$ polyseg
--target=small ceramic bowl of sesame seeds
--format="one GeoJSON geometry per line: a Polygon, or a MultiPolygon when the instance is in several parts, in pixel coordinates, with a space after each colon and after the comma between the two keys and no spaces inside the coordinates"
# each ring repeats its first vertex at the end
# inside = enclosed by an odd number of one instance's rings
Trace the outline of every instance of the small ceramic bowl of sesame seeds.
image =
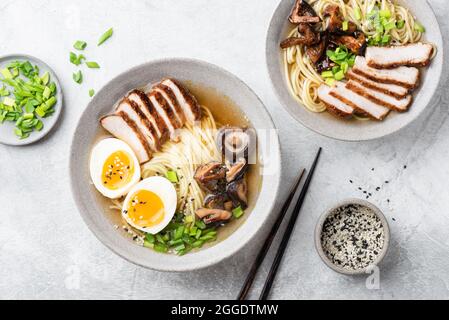
{"type": "Polygon", "coordinates": [[[377,266],[384,258],[388,250],[390,235],[389,227],[386,219],[382,212],[375,206],[368,201],[357,199],[349,199],[339,203],[328,210],[320,217],[315,232],[315,245],[319,255],[325,264],[334,271],[347,275],[355,275],[367,273],[373,266],[377,266]]]}

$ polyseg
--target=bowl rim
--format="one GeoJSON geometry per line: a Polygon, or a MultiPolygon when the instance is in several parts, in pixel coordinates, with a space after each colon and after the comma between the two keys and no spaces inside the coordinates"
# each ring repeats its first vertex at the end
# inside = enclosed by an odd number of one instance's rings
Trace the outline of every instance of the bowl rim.
{"type": "MultiPolygon", "coordinates": [[[[165,57],[167,58],[153,59],[122,71],[104,84],[98,92],[100,92],[113,82],[118,80],[121,76],[151,65],[174,62],[180,63],[195,64],[202,66],[220,73],[228,77],[240,86],[244,87],[252,97],[258,101],[262,112],[267,121],[265,122],[269,128],[274,129],[276,133],[273,147],[277,154],[274,160],[278,165],[278,170],[273,176],[274,184],[271,184],[271,189],[274,190],[272,200],[268,207],[264,209],[265,214],[260,221],[254,221],[257,223],[250,231],[242,236],[243,241],[236,242],[232,249],[222,250],[220,255],[215,256],[210,259],[198,260],[193,264],[183,265],[156,267],[132,259],[116,246],[114,242],[104,236],[102,232],[98,229],[85,210],[85,204],[83,203],[81,195],[77,192],[77,184],[74,178],[76,172],[73,159],[76,137],[81,125],[81,121],[89,111],[89,106],[94,101],[91,100],[80,116],[74,131],[70,149],[71,155],[69,158],[69,172],[71,189],[71,193],[76,205],[78,211],[86,225],[99,241],[113,252],[124,259],[134,264],[148,269],[167,272],[178,272],[200,270],[217,264],[229,258],[238,252],[255,238],[258,233],[262,231],[273,213],[280,190],[280,184],[283,170],[282,167],[282,158],[280,141],[277,129],[271,115],[262,101],[256,93],[242,80],[234,74],[219,66],[199,59],[179,57],[165,57]]],[[[228,240],[227,238],[211,247],[198,252],[204,252],[211,249],[228,240]]],[[[230,235],[236,234],[248,220],[234,232],[230,235]]],[[[262,187],[264,184],[265,179],[262,179],[262,187]]],[[[132,245],[137,246],[134,242],[132,245]]]]}
{"type": "MultiPolygon", "coordinates": [[[[403,122],[395,128],[387,131],[379,130],[377,134],[373,134],[369,137],[351,137],[335,136],[328,130],[322,130],[319,126],[310,124],[288,107],[289,103],[289,99],[293,99],[291,92],[287,89],[289,98],[284,97],[280,90],[276,81],[275,76],[278,72],[277,68],[279,63],[278,59],[272,60],[273,56],[271,38],[274,34],[274,30],[277,25],[276,20],[278,13],[281,9],[285,1],[294,1],[292,0],[280,0],[271,17],[265,40],[265,64],[269,77],[271,86],[282,106],[292,118],[306,128],[322,136],[339,141],[352,142],[370,141],[379,139],[390,136],[409,126],[422,116],[432,102],[436,92],[442,83],[443,67],[445,52],[444,40],[442,34],[440,24],[436,16],[434,9],[428,0],[423,1],[429,9],[431,13],[431,18],[435,20],[438,32],[437,37],[440,44],[437,53],[441,62],[435,75],[437,76],[434,92],[423,101],[424,107],[408,122],[403,122]]],[[[282,86],[286,86],[283,71],[280,71],[282,76],[282,86]]],[[[305,107],[296,101],[297,107],[305,107]]],[[[285,21],[288,21],[286,16],[285,21]]]]}
{"type": "Polygon", "coordinates": [[[390,241],[390,228],[387,219],[381,210],[376,206],[370,202],[359,198],[350,198],[341,201],[325,210],[320,217],[315,228],[314,237],[315,248],[322,261],[331,269],[341,274],[348,275],[359,275],[366,274],[374,267],[378,266],[382,261],[388,252],[390,241]],[[372,264],[365,268],[356,270],[351,270],[345,269],[334,264],[327,256],[322,248],[321,239],[322,230],[325,220],[337,209],[351,204],[355,204],[367,207],[373,211],[380,220],[384,229],[384,245],[382,250],[372,264]]]}
{"type": "Polygon", "coordinates": [[[57,102],[54,114],[49,118],[50,126],[48,126],[48,123],[44,123],[44,129],[40,132],[34,132],[38,134],[32,135],[26,139],[17,139],[17,141],[11,141],[9,142],[0,140],[0,144],[16,147],[24,146],[33,144],[43,139],[57,127],[59,126],[62,113],[64,105],[64,94],[63,89],[59,80],[58,76],[52,67],[48,63],[37,57],[33,55],[21,53],[14,53],[14,52],[0,56],[0,63],[5,60],[20,59],[29,60],[38,64],[39,64],[47,70],[50,75],[52,80],[56,84],[58,91],[56,96],[57,98],[57,102]]]}

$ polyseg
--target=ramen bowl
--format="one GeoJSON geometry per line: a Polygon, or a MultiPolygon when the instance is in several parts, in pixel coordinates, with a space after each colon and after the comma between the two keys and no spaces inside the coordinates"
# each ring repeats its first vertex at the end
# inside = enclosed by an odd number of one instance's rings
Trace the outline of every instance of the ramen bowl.
{"type": "Polygon", "coordinates": [[[427,1],[418,0],[396,1],[410,10],[417,19],[426,29],[423,41],[434,44],[438,51],[428,68],[422,69],[421,85],[415,91],[412,104],[407,112],[403,113],[392,112],[384,121],[350,121],[337,118],[327,112],[321,113],[315,113],[310,111],[296,100],[288,88],[286,71],[283,64],[284,54],[280,47],[281,41],[285,39],[294,26],[287,19],[296,0],[281,0],[273,16],[269,28],[266,40],[266,61],[270,78],[275,92],[284,107],[294,119],[306,127],[322,135],[339,140],[350,141],[362,141],[380,138],[398,131],[411,123],[428,107],[440,81],[443,63],[443,42],[441,32],[433,10],[427,1]]]}
{"type": "MultiPolygon", "coordinates": [[[[216,66],[199,60],[174,58],[149,62],[131,69],[118,76],[105,85],[95,96],[82,115],[77,126],[71,146],[70,171],[72,192],[80,213],[89,228],[100,241],[118,255],[133,263],[147,268],[164,271],[183,271],[199,269],[211,266],[231,256],[241,249],[253,239],[268,219],[275,203],[280,182],[280,147],[274,125],[263,104],[251,89],[235,76],[216,66]],[[254,194],[251,209],[239,223],[215,242],[197,251],[193,251],[181,256],[157,252],[139,245],[121,227],[120,212],[111,210],[109,201],[100,195],[92,184],[89,175],[89,159],[92,148],[104,133],[99,123],[99,119],[106,114],[111,113],[116,102],[132,89],[146,86],[168,77],[172,77],[192,87],[208,88],[239,108],[239,114],[245,117],[258,134],[257,168],[260,179],[254,194]]],[[[221,103],[215,112],[234,113],[228,105],[221,103]]],[[[199,95],[200,104],[202,99],[199,95]]]]}

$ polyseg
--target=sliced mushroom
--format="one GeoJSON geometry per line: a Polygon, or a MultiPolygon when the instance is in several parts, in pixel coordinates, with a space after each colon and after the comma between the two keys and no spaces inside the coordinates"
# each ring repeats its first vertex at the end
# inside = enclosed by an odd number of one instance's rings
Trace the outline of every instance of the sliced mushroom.
{"type": "Polygon", "coordinates": [[[324,56],[328,42],[328,35],[324,34],[319,38],[321,38],[320,42],[312,46],[307,47],[306,52],[308,56],[312,63],[316,64],[321,61],[324,56]]]}
{"type": "Polygon", "coordinates": [[[344,20],[341,14],[339,6],[335,5],[328,5],[324,10],[324,16],[328,16],[329,18],[328,31],[332,33],[342,33],[349,34],[353,33],[357,31],[357,26],[352,22],[348,22],[348,28],[347,30],[343,30],[343,22],[344,20]]]}
{"type": "Polygon", "coordinates": [[[296,0],[295,4],[289,17],[289,21],[294,24],[309,23],[317,23],[321,21],[320,19],[317,15],[314,9],[304,0],[296,0]]]}
{"type": "Polygon", "coordinates": [[[241,158],[229,168],[226,175],[226,179],[228,183],[232,182],[241,178],[245,175],[246,172],[248,167],[246,159],[242,158],[241,158]]]}
{"type": "Polygon", "coordinates": [[[316,33],[310,25],[303,23],[305,24],[300,24],[298,27],[299,36],[294,37],[290,37],[282,41],[280,45],[282,49],[285,49],[292,46],[299,45],[305,45],[310,46],[315,44],[319,42],[320,40],[319,33],[316,33]]]}
{"type": "Polygon", "coordinates": [[[197,170],[194,177],[196,181],[200,184],[202,188],[209,192],[213,193],[217,193],[225,189],[226,179],[225,181],[226,175],[226,171],[227,171],[226,167],[219,162],[213,162],[200,166],[197,170]]]}
{"type": "Polygon", "coordinates": [[[217,209],[211,209],[204,208],[196,210],[196,215],[201,219],[203,219],[204,223],[209,224],[216,222],[223,221],[227,221],[232,218],[232,213],[229,211],[217,209]]]}
{"type": "Polygon", "coordinates": [[[244,178],[237,180],[230,183],[227,187],[227,192],[230,197],[233,201],[235,207],[241,206],[244,211],[247,208],[248,204],[247,191],[248,193],[247,183],[245,178],[244,178]]]}
{"type": "Polygon", "coordinates": [[[248,159],[249,155],[252,154],[255,147],[255,140],[252,130],[226,126],[220,129],[217,135],[216,143],[218,148],[222,153],[225,159],[232,163],[234,163],[238,160],[242,158],[248,159]]]}
{"type": "Polygon", "coordinates": [[[229,198],[227,194],[226,193],[222,193],[220,194],[210,194],[205,197],[204,202],[204,207],[208,209],[226,209],[225,206],[225,202],[229,202],[229,198]]]}
{"type": "Polygon", "coordinates": [[[338,45],[343,45],[348,48],[351,52],[357,55],[363,55],[366,48],[366,37],[363,33],[359,33],[356,37],[348,35],[338,36],[336,36],[332,37],[332,42],[338,45]]]}

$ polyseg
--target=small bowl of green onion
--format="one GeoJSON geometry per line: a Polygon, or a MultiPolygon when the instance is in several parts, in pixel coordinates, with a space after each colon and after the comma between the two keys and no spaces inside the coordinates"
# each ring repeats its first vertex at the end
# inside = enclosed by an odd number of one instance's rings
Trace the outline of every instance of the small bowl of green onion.
{"type": "Polygon", "coordinates": [[[58,120],[61,113],[62,105],[62,92],[57,77],[53,71],[46,63],[32,56],[19,54],[5,56],[0,58],[0,143],[11,145],[25,145],[33,143],[41,139],[54,127],[58,120]]]}

